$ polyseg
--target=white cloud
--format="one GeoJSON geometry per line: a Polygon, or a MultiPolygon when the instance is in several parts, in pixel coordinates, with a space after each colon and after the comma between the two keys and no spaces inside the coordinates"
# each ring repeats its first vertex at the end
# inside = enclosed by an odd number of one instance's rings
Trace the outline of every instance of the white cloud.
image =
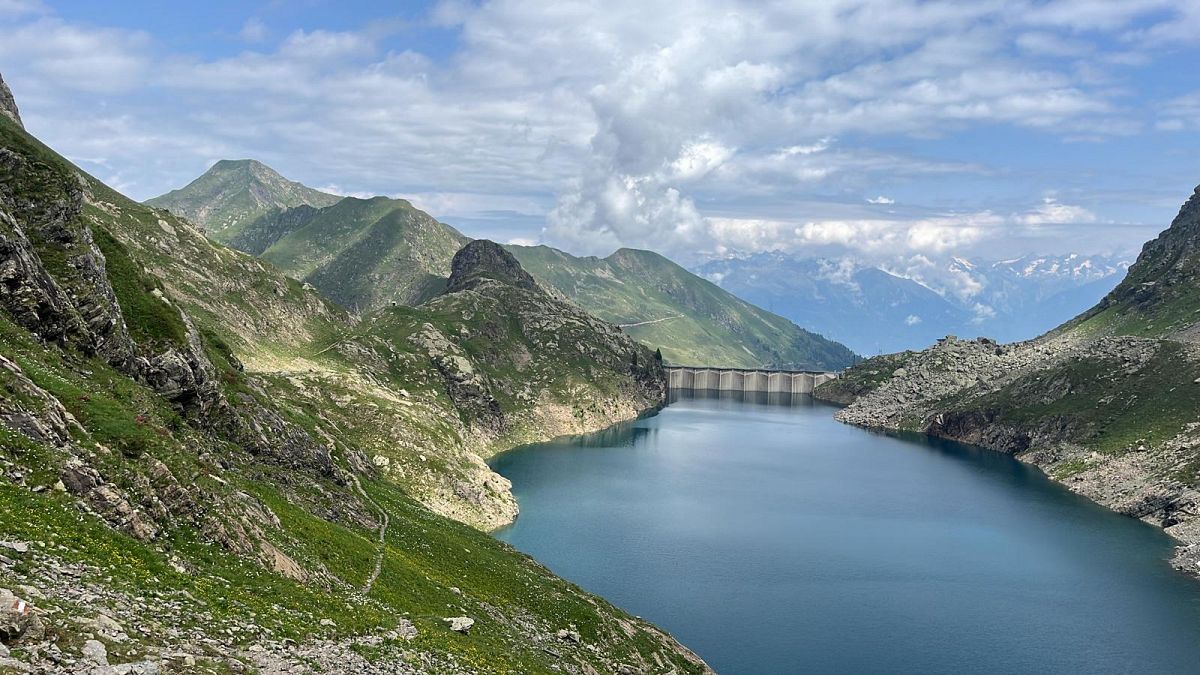
{"type": "Polygon", "coordinates": [[[904,323],[908,326],[912,326],[920,324],[922,320],[920,316],[914,314],[910,314],[905,318],[904,323]]]}
{"type": "MultiPolygon", "coordinates": [[[[1199,3],[1158,0],[1020,0],[961,3],[912,0],[829,0],[782,3],[647,0],[637,3],[439,2],[428,23],[458,33],[455,54],[432,57],[410,50],[367,22],[361,30],[306,30],[273,36],[261,20],[246,20],[237,50],[215,56],[189,55],[140,31],[78,25],[30,0],[0,0],[0,58],[31,128],[73,157],[103,158],[134,197],[146,197],[186,183],[213,156],[255,156],[294,178],[352,194],[406,194],[436,215],[472,217],[498,210],[545,218],[544,239],[580,252],[605,253],[619,245],[653,247],[678,257],[808,247],[911,254],[980,246],[1016,231],[1099,221],[1095,208],[1049,201],[1022,211],[977,200],[922,207],[906,183],[904,208],[872,209],[861,201],[866,191],[932,176],[1003,175],[1005,168],[921,155],[916,140],[993,126],[1038,130],[1048,141],[1140,132],[1147,116],[1131,110],[1119,65],[1151,58],[1155,39],[1181,45],[1199,3]]],[[[1157,117],[1160,129],[1192,128],[1200,119],[1195,101],[1180,96],[1157,117]]],[[[866,203],[893,206],[895,200],[880,194],[866,203]]]]}
{"type": "Polygon", "coordinates": [[[1014,220],[1021,225],[1036,226],[1051,224],[1064,224],[1093,223],[1097,221],[1096,215],[1087,209],[1080,206],[1059,203],[1054,197],[1046,197],[1041,205],[1029,212],[1014,216],[1014,220]]]}
{"type": "Polygon", "coordinates": [[[14,18],[34,14],[41,14],[49,11],[41,0],[0,0],[0,17],[14,18]]]}

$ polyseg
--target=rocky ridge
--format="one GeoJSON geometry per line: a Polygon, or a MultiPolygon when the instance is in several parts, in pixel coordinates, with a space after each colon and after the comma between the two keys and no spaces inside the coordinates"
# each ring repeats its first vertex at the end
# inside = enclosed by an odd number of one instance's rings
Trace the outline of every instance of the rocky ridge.
{"type": "Polygon", "coordinates": [[[13,94],[0,75],[0,113],[8,117],[19,126],[24,127],[13,94]]]}

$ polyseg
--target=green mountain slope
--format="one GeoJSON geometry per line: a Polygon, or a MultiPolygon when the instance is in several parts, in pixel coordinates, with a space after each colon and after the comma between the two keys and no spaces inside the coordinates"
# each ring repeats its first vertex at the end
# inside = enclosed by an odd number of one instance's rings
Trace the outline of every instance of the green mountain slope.
{"type": "Polygon", "coordinates": [[[268,212],[303,205],[318,207],[334,205],[340,198],[286,179],[272,169],[254,160],[221,160],[214,164],[209,170],[186,186],[146,201],[148,205],[166,209],[203,227],[217,241],[226,241],[237,235],[245,224],[268,212]]]}
{"type": "Polygon", "coordinates": [[[7,479],[0,482],[0,587],[14,589],[37,610],[20,615],[4,639],[16,661],[50,672],[79,654],[88,638],[107,646],[110,662],[185,672],[294,672],[303,667],[362,673],[375,666],[437,672],[706,672],[705,665],[662,632],[575,587],[477,529],[501,526],[516,514],[507,480],[491,472],[481,458],[516,442],[594,428],[631,416],[662,400],[663,374],[650,353],[613,328],[538,290],[511,282],[520,276],[496,255],[464,254],[452,276],[453,289],[420,308],[387,309],[360,322],[265,262],[212,243],[186,219],[128,200],[66,162],[5,117],[0,117],[0,461],[7,479]],[[456,633],[446,618],[472,617],[470,630],[456,633]]]}
{"type": "Polygon", "coordinates": [[[437,221],[404,200],[375,197],[370,199],[345,198],[333,206],[317,209],[306,207],[271,212],[246,225],[242,232],[228,241],[231,246],[258,255],[296,278],[310,282],[328,297],[343,306],[365,311],[395,304],[414,305],[439,292],[449,274],[451,257],[469,240],[454,229],[437,221]]]}
{"type": "Polygon", "coordinates": [[[776,366],[817,369],[839,369],[854,363],[856,356],[844,346],[804,330],[784,318],[755,307],[653,252],[622,248],[606,258],[576,257],[546,246],[529,247],[511,246],[510,250],[536,279],[560,292],[590,312],[619,325],[639,341],[661,349],[665,358],[672,363],[734,367],[776,366]]]}
{"type": "Polygon", "coordinates": [[[986,340],[945,340],[926,350],[872,358],[847,371],[842,379],[819,386],[817,396],[849,405],[837,415],[844,421],[870,427],[928,432],[1010,453],[1039,466],[1071,488],[1117,511],[1158,524],[1182,542],[1173,563],[1189,573],[1200,574],[1200,423],[1200,295],[1196,282],[1200,266],[1200,189],[1187,202],[1169,228],[1146,245],[1124,281],[1092,309],[1037,340],[1003,346],[986,340]]]}
{"type": "MultiPolygon", "coordinates": [[[[640,342],[660,349],[671,362],[721,366],[837,369],[853,363],[856,357],[845,347],[799,328],[786,319],[754,307],[654,253],[624,249],[605,259],[579,258],[545,247],[509,247],[537,279],[607,321],[617,323],[640,342]]],[[[369,199],[346,198],[322,208],[311,200],[293,207],[238,211],[252,214],[214,237],[234,248],[261,257],[294,278],[311,284],[332,301],[359,314],[394,305],[418,305],[444,289],[452,257],[469,239],[403,200],[376,197],[369,199]]],[[[223,192],[246,195],[259,190],[253,172],[218,172],[223,192]]],[[[207,174],[181,191],[204,195],[211,193],[192,186],[218,182],[207,174]]],[[[150,201],[186,217],[188,212],[164,197],[150,201]]]]}

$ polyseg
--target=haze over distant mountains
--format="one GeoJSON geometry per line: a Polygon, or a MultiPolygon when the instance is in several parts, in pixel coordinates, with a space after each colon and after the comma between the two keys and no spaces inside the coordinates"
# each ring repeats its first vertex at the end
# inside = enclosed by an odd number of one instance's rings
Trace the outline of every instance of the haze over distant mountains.
{"type": "Polygon", "coordinates": [[[1123,279],[1130,262],[1121,256],[1033,255],[994,261],[949,256],[941,259],[922,258],[920,265],[904,269],[866,264],[847,258],[813,258],[780,253],[765,253],[747,257],[711,261],[696,268],[697,273],[748,301],[789,318],[801,326],[843,342],[862,355],[924,348],[948,333],[968,337],[985,336],[1004,341],[1032,339],[1092,306],[1123,279]]]}

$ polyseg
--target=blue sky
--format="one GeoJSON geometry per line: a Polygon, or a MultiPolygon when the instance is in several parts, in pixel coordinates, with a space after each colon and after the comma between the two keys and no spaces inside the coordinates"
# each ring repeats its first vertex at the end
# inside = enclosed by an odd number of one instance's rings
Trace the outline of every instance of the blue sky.
{"type": "Polygon", "coordinates": [[[139,200],[182,186],[220,158],[254,157],[309,185],[346,194],[403,196],[474,236],[553,244],[577,253],[604,254],[621,245],[658,249],[683,261],[767,250],[851,256],[864,261],[909,261],[952,255],[996,257],[1027,253],[1130,252],[1165,226],[1200,178],[1200,0],[984,0],[946,3],[914,0],[833,0],[757,3],[723,1],[404,3],[349,1],[159,3],[0,0],[0,67],[32,132],[101,178],[139,200]]]}

